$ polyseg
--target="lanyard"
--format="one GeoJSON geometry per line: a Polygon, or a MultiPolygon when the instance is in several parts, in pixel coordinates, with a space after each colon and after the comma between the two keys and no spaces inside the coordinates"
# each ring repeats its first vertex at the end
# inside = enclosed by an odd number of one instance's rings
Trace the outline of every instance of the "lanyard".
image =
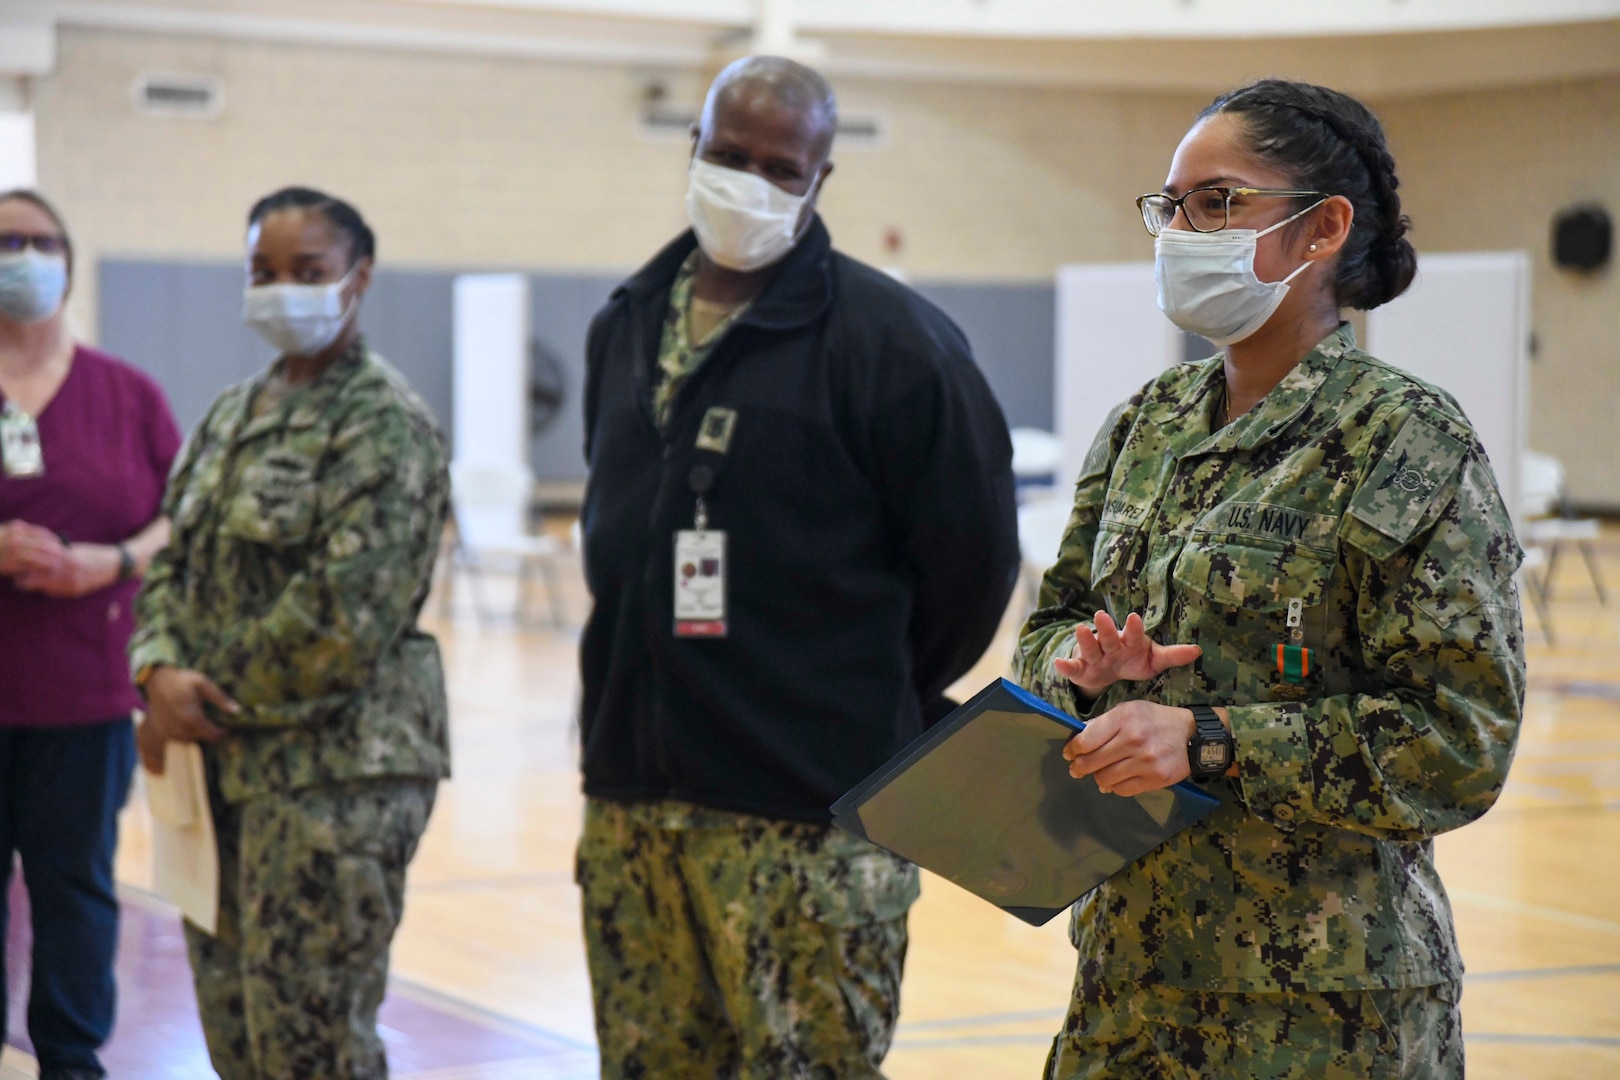
{"type": "Polygon", "coordinates": [[[728,633],[726,570],[727,564],[727,533],[723,530],[711,529],[707,497],[714,488],[724,464],[736,418],[735,410],[718,407],[710,409],[700,426],[687,476],[687,484],[695,499],[692,530],[677,530],[674,537],[674,633],[677,638],[725,638],[728,633]]]}

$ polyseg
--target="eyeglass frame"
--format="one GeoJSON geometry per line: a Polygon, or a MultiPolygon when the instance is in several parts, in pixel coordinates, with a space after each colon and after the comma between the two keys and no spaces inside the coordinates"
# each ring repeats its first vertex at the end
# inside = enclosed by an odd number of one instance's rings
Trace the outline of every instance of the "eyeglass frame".
{"type": "Polygon", "coordinates": [[[1150,236],[1157,238],[1180,213],[1192,231],[1204,234],[1220,232],[1230,227],[1230,201],[1235,196],[1258,196],[1299,198],[1315,196],[1321,201],[1332,197],[1332,193],[1310,190],[1270,189],[1245,187],[1205,186],[1189,190],[1179,197],[1173,197],[1164,192],[1151,192],[1138,196],[1135,202],[1144,225],[1150,236]],[[1185,201],[1197,193],[1210,191],[1219,192],[1223,195],[1223,225],[1213,229],[1200,229],[1185,211],[1185,201]],[[1166,199],[1172,208],[1164,227],[1157,232],[1149,225],[1146,204],[1149,199],[1166,199]]]}
{"type": "Polygon", "coordinates": [[[19,254],[31,247],[42,255],[68,254],[71,245],[66,236],[38,233],[10,232],[0,232],[0,254],[19,254]]]}

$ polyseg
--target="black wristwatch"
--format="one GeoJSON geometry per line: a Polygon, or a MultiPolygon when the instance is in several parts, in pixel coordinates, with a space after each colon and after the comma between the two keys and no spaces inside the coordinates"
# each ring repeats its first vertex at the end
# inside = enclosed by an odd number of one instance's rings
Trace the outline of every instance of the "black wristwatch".
{"type": "Polygon", "coordinates": [[[126,544],[117,544],[116,548],[119,555],[119,564],[117,574],[117,582],[125,582],[135,577],[136,565],[131,553],[126,544]]]}
{"type": "Polygon", "coordinates": [[[1188,753],[1192,779],[1200,781],[1210,780],[1222,775],[1231,767],[1235,753],[1235,741],[1213,708],[1206,705],[1190,705],[1195,721],[1195,731],[1188,743],[1188,753]]]}

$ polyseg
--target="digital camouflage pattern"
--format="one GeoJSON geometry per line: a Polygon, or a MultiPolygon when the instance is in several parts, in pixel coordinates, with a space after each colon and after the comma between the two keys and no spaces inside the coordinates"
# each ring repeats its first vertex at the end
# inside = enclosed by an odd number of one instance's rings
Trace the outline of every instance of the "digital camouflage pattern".
{"type": "Polygon", "coordinates": [[[389,946],[402,914],[406,871],[434,804],[437,782],[420,780],[359,781],[229,802],[211,791],[220,855],[221,884],[218,935],[213,937],[187,923],[185,929],[200,1012],[212,1064],[223,1080],[280,1080],[297,1077],[380,1080],[389,1074],[375,1018],[386,989],[389,946]]]}
{"type": "Polygon", "coordinates": [[[1242,1078],[1246,1080],[1462,1080],[1464,1073],[1458,985],[1451,983],[1392,990],[1265,994],[1217,993],[1168,987],[1108,984],[1095,961],[1083,962],[1065,1029],[1054,1042],[1042,1080],[1169,1080],[1173,1078],[1242,1078]]]}
{"type": "Polygon", "coordinates": [[[448,774],[447,708],[438,643],[416,627],[448,509],[449,482],[441,441],[429,411],[398,373],[359,344],[309,384],[255,417],[253,405],[274,368],[222,394],[186,445],[171,478],[163,509],[173,522],[173,538],[154,562],[136,601],[137,628],[130,649],[133,670],[155,662],[201,670],[241,704],[240,716],[214,715],[231,737],[208,748],[209,764],[231,802],[318,784],[381,776],[443,777],[448,774]]]}
{"type": "Polygon", "coordinates": [[[636,804],[590,799],[577,862],[603,1078],[615,1080],[848,1080],[878,1077],[895,1028],[907,938],[907,912],[919,893],[918,870],[909,863],[830,826],[765,819],[668,800],[636,804]]]}
{"type": "Polygon", "coordinates": [[[1057,705],[1087,717],[1135,697],[1175,706],[1203,703],[1229,706],[1239,776],[1208,785],[1226,805],[1083,898],[1072,915],[1072,935],[1083,961],[1096,961],[1111,981],[1229,992],[1336,991],[1410,987],[1458,981],[1462,973],[1449,906],[1433,862],[1431,838],[1485,814],[1502,789],[1516,743],[1524,689],[1522,626],[1513,575],[1522,554],[1475,432],[1449,396],[1359,351],[1345,325],[1322,342],[1250,412],[1215,431],[1224,388],[1220,358],[1174,367],[1116,411],[1083,468],[1067,533],[1021,638],[1017,667],[1022,684],[1057,705]],[[1099,610],[1141,613],[1152,639],[1201,645],[1201,659],[1148,681],[1115,684],[1097,702],[1082,702],[1051,662],[1072,649],[1074,627],[1099,610]],[[1297,689],[1276,672],[1276,645],[1290,643],[1289,601],[1303,603],[1300,645],[1311,649],[1310,672],[1297,689]]]}
{"type": "Polygon", "coordinates": [[[698,260],[695,249],[679,269],[672,284],[668,309],[661,335],[657,360],[658,376],[653,399],[654,416],[660,430],[667,428],[675,400],[682,386],[703,364],[730,327],[750,306],[742,303],[700,341],[691,341],[689,317],[698,260]]]}

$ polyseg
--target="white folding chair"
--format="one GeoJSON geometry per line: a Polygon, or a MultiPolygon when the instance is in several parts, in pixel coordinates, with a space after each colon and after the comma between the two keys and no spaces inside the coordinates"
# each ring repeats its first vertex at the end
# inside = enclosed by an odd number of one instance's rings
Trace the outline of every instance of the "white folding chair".
{"type": "Polygon", "coordinates": [[[1546,587],[1546,575],[1548,560],[1546,549],[1538,546],[1526,545],[1523,559],[1518,572],[1525,594],[1529,599],[1543,635],[1550,646],[1555,643],[1546,587]]]}
{"type": "Polygon", "coordinates": [[[1606,591],[1599,572],[1594,545],[1601,532],[1600,521],[1592,518],[1575,518],[1570,514],[1563,465],[1556,457],[1526,449],[1521,457],[1521,515],[1524,521],[1523,536],[1526,547],[1545,549],[1545,565],[1539,576],[1542,604],[1550,597],[1553,577],[1563,546],[1571,543],[1581,555],[1600,604],[1607,605],[1606,591]]]}
{"type": "MultiPolygon", "coordinates": [[[[452,501],[456,540],[450,554],[451,579],[458,569],[468,578],[475,612],[482,625],[490,619],[481,584],[485,572],[515,566],[517,577],[516,617],[521,624],[527,619],[530,572],[538,571],[546,587],[556,627],[565,626],[565,615],[555,566],[566,547],[556,538],[528,533],[527,522],[534,479],[531,470],[519,463],[457,462],[451,463],[452,501]]],[[[449,601],[449,589],[445,590],[445,603],[449,601]]]]}

